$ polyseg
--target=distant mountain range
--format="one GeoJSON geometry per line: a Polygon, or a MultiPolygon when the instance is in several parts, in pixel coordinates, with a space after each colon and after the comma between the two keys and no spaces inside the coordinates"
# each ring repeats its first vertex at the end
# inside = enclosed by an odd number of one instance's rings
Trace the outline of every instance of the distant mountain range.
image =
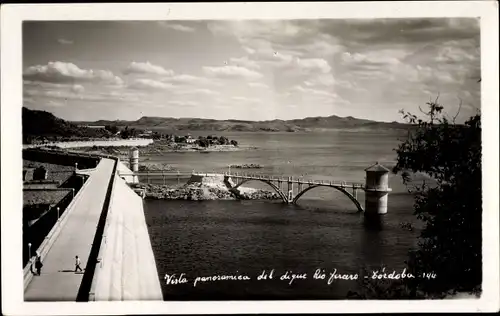
{"type": "Polygon", "coordinates": [[[310,117],[302,119],[286,120],[253,121],[239,120],[221,120],[194,118],[185,118],[143,117],[135,121],[128,121],[120,120],[112,121],[108,120],[71,122],[58,118],[49,112],[29,109],[23,106],[22,112],[23,134],[24,138],[44,136],[71,137],[103,137],[111,134],[103,128],[90,128],[85,126],[99,126],[114,125],[120,127],[128,126],[129,128],[159,130],[180,131],[245,131],[249,132],[266,131],[283,131],[287,132],[327,130],[332,129],[407,129],[409,125],[395,122],[389,123],[346,117],[331,116],[327,117],[310,117]]]}
{"type": "Polygon", "coordinates": [[[127,121],[119,120],[115,121],[103,120],[92,122],[73,122],[82,125],[108,125],[127,126],[137,128],[176,130],[225,131],[284,131],[289,132],[334,129],[355,129],[359,128],[368,129],[407,129],[408,125],[395,122],[380,122],[363,119],[359,119],[352,117],[340,117],[333,115],[326,117],[308,117],[303,119],[285,120],[252,121],[242,120],[222,120],[195,118],[183,118],[151,117],[145,116],[135,121],[127,121]]]}

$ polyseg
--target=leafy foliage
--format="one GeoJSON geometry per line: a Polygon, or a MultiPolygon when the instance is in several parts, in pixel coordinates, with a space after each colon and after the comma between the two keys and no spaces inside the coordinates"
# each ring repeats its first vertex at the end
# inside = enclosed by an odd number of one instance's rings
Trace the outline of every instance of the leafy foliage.
{"type": "Polygon", "coordinates": [[[228,145],[229,143],[229,139],[227,137],[221,136],[219,138],[219,144],[222,145],[228,145]]]}
{"type": "Polygon", "coordinates": [[[482,260],[481,256],[482,242],[481,228],[482,214],[481,175],[481,122],[479,113],[471,117],[463,124],[455,124],[455,118],[450,120],[442,113],[443,107],[436,102],[428,102],[429,111],[424,113],[427,119],[419,119],[415,115],[402,111],[403,116],[410,124],[416,124],[416,129],[409,132],[408,137],[397,149],[397,163],[393,171],[398,172],[403,171],[402,176],[405,183],[410,184],[409,172],[426,174],[436,181],[435,186],[424,182],[416,185],[414,211],[417,217],[425,222],[426,226],[421,233],[418,249],[410,253],[410,268],[415,274],[432,272],[437,275],[437,279],[419,282],[418,288],[430,295],[438,296],[450,291],[479,291],[482,280],[482,260]]]}
{"type": "Polygon", "coordinates": [[[115,134],[119,131],[119,128],[115,125],[107,125],[106,124],[105,129],[114,135],[115,134]]]}
{"type": "Polygon", "coordinates": [[[199,146],[204,147],[208,147],[210,146],[210,142],[209,141],[206,137],[200,136],[196,142],[199,146]]]}
{"type": "Polygon", "coordinates": [[[130,130],[128,126],[126,126],[120,133],[121,138],[124,139],[132,138],[137,137],[137,136],[139,132],[134,128],[130,128],[130,130]]]}

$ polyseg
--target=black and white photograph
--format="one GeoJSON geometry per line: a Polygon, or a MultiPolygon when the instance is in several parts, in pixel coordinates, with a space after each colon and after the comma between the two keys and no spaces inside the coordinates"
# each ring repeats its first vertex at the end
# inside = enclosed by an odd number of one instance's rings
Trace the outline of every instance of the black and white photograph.
{"type": "MultiPolygon", "coordinates": [[[[404,16],[376,14],[356,4],[341,16],[332,12],[337,4],[325,3],[333,16],[325,15],[319,4],[245,4],[229,4],[227,13],[216,12],[215,4],[142,5],[146,14],[115,3],[107,10],[66,6],[53,10],[54,18],[42,15],[48,8],[32,6],[44,18],[22,18],[15,30],[18,61],[11,63],[3,58],[14,55],[2,40],[2,170],[2,192],[17,192],[18,202],[1,210],[14,221],[2,223],[2,244],[17,249],[12,254],[2,251],[2,273],[5,277],[5,261],[14,271],[11,282],[18,284],[12,291],[31,313],[45,313],[36,306],[81,302],[64,310],[64,314],[86,312],[90,302],[140,302],[168,310],[169,305],[231,302],[240,307],[233,312],[262,311],[258,306],[271,306],[275,312],[299,302],[318,303],[344,304],[354,310],[371,302],[405,302],[415,310],[432,303],[446,311],[459,307],[498,311],[498,90],[498,67],[498,43],[488,58],[484,58],[490,40],[483,15],[489,5],[464,1],[462,7],[478,8],[477,13],[454,14],[452,2],[440,6],[424,5],[428,14],[404,16]]],[[[160,312],[151,308],[128,306],[124,311],[160,312]]]]}

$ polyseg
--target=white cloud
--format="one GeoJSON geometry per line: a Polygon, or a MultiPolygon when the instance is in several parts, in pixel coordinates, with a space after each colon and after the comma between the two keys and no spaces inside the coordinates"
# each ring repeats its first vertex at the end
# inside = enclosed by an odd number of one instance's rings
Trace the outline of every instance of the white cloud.
{"type": "Polygon", "coordinates": [[[209,96],[221,95],[220,94],[219,92],[204,88],[199,88],[197,89],[185,89],[174,91],[174,93],[179,94],[199,94],[209,96]]]}
{"type": "Polygon", "coordinates": [[[208,23],[208,28],[213,34],[221,36],[231,36],[237,39],[245,50],[250,54],[263,50],[270,50],[279,51],[297,56],[329,56],[339,51],[342,47],[334,36],[324,33],[319,22],[312,20],[250,20],[242,21],[214,21],[208,23]]]}
{"type": "Polygon", "coordinates": [[[207,89],[202,88],[200,89],[196,89],[192,90],[192,93],[196,94],[211,95],[220,95],[220,93],[219,92],[207,89]]]}
{"type": "Polygon", "coordinates": [[[29,86],[24,88],[23,95],[23,102],[35,104],[43,103],[47,104],[49,99],[55,102],[60,102],[57,100],[65,100],[64,105],[69,101],[75,100],[79,101],[106,102],[120,103],[121,104],[126,101],[143,102],[147,96],[135,91],[132,93],[122,90],[114,90],[108,89],[104,92],[99,92],[99,90],[86,91],[83,86],[79,85],[70,86],[66,85],[66,86],[48,88],[39,86],[29,86]]]}
{"type": "Polygon", "coordinates": [[[295,86],[288,91],[291,93],[298,93],[304,95],[309,95],[325,97],[337,98],[339,96],[338,95],[332,92],[321,90],[314,89],[310,88],[306,88],[299,85],[295,86]]]}
{"type": "Polygon", "coordinates": [[[334,85],[335,81],[332,75],[330,74],[321,74],[313,77],[305,81],[304,80],[304,85],[309,86],[307,87],[321,86],[330,87],[334,85]]]}
{"type": "Polygon", "coordinates": [[[240,96],[235,96],[231,98],[231,100],[240,102],[253,103],[259,103],[262,101],[259,99],[255,98],[251,98],[240,96]]]}
{"type": "Polygon", "coordinates": [[[303,58],[289,54],[283,53],[279,51],[274,51],[266,49],[262,50],[259,50],[252,54],[251,57],[261,63],[271,66],[284,69],[291,70],[302,73],[328,73],[331,71],[331,67],[329,63],[324,59],[320,58],[303,58]]]}
{"type": "Polygon", "coordinates": [[[310,72],[328,73],[331,71],[331,67],[327,61],[323,59],[317,58],[306,58],[302,59],[298,58],[294,58],[296,59],[293,59],[293,64],[290,66],[296,66],[305,71],[310,72]]]}
{"type": "Polygon", "coordinates": [[[471,51],[463,48],[462,47],[444,46],[439,51],[435,59],[436,62],[452,63],[473,62],[479,60],[479,49],[471,51]]]}
{"type": "Polygon", "coordinates": [[[59,40],[58,38],[58,43],[62,44],[63,45],[71,45],[75,42],[74,41],[65,39],[64,38],[60,38],[59,40]]]}
{"type": "Polygon", "coordinates": [[[397,69],[397,71],[392,75],[396,78],[401,82],[405,82],[423,84],[430,84],[434,86],[434,87],[443,85],[444,84],[456,84],[459,80],[463,79],[464,73],[460,73],[460,69],[446,69],[428,66],[414,65],[404,65],[397,69]]]}
{"type": "Polygon", "coordinates": [[[116,76],[110,71],[105,70],[81,69],[76,64],[57,61],[58,62],[50,62],[46,65],[41,65],[31,66],[26,69],[23,75],[24,79],[31,81],[37,81],[55,83],[67,83],[88,82],[104,84],[118,85],[122,85],[123,81],[120,77],[116,76]]]}
{"type": "Polygon", "coordinates": [[[247,46],[243,46],[243,49],[249,54],[253,54],[257,51],[256,50],[252,48],[247,46]]]}
{"type": "Polygon", "coordinates": [[[135,79],[129,86],[130,89],[141,90],[149,90],[153,91],[158,90],[165,90],[169,89],[173,87],[171,84],[166,83],[150,79],[135,79]]]}
{"type": "Polygon", "coordinates": [[[79,94],[83,93],[85,90],[85,88],[81,85],[80,85],[76,84],[78,85],[73,85],[71,89],[74,93],[79,94]]]}
{"type": "Polygon", "coordinates": [[[263,39],[267,40],[272,39],[277,42],[282,42],[290,40],[298,36],[306,36],[310,34],[312,30],[298,25],[294,21],[284,20],[233,20],[231,21],[212,21],[208,23],[208,28],[212,33],[220,35],[232,35],[242,42],[250,42],[253,40],[263,39]]]}
{"type": "Polygon", "coordinates": [[[345,48],[338,43],[336,39],[330,35],[326,34],[319,34],[310,38],[310,42],[303,44],[296,45],[296,47],[290,48],[296,51],[300,52],[306,55],[325,56],[329,56],[337,53],[343,50],[345,48]]]}
{"type": "Polygon", "coordinates": [[[263,83],[257,82],[249,82],[248,84],[250,87],[257,88],[269,89],[269,86],[263,83]]]}
{"type": "Polygon", "coordinates": [[[235,58],[231,58],[230,61],[233,64],[235,64],[235,66],[239,66],[244,67],[250,69],[256,70],[260,69],[260,68],[259,64],[255,61],[254,60],[250,60],[246,55],[245,57],[235,58]]]}
{"type": "Polygon", "coordinates": [[[222,78],[230,78],[228,79],[242,78],[252,80],[259,79],[263,77],[261,73],[242,67],[230,65],[226,66],[218,67],[203,67],[203,71],[208,75],[213,77],[222,78]]]}
{"type": "Polygon", "coordinates": [[[181,85],[212,85],[210,86],[216,85],[216,86],[221,84],[217,81],[213,79],[209,79],[202,77],[185,74],[181,74],[179,75],[175,75],[168,77],[163,78],[162,81],[181,85]]]}
{"type": "Polygon", "coordinates": [[[184,101],[178,100],[171,100],[166,103],[170,105],[181,106],[195,106],[199,105],[199,103],[194,101],[182,100],[184,101]]]}
{"type": "Polygon", "coordinates": [[[276,51],[270,47],[262,47],[255,50],[251,55],[252,58],[260,62],[264,62],[269,63],[276,66],[282,66],[290,64],[296,56],[276,51]]]}
{"type": "Polygon", "coordinates": [[[69,91],[65,90],[36,90],[28,89],[23,92],[24,96],[31,97],[39,102],[40,102],[40,97],[45,98],[61,99],[70,100],[82,100],[84,96],[80,95],[77,95],[69,91]]]}
{"type": "Polygon", "coordinates": [[[368,64],[372,64],[378,66],[397,65],[401,63],[400,59],[405,57],[409,53],[402,50],[397,50],[376,50],[366,53],[355,53],[345,52],[341,55],[343,63],[353,64],[351,63],[368,64]]]}
{"type": "Polygon", "coordinates": [[[144,74],[167,75],[173,75],[173,71],[171,70],[164,69],[163,67],[156,65],[151,64],[149,61],[145,62],[137,62],[133,61],[135,62],[131,62],[129,66],[122,72],[125,74],[144,74]]]}
{"type": "Polygon", "coordinates": [[[59,83],[43,82],[39,81],[23,80],[23,87],[26,88],[32,88],[34,87],[47,89],[60,88],[67,88],[71,86],[71,83],[59,83]]]}
{"type": "Polygon", "coordinates": [[[159,23],[162,27],[175,30],[177,31],[186,32],[190,32],[190,33],[195,31],[195,28],[186,26],[184,25],[173,23],[168,22],[164,21],[160,21],[159,23]]]}
{"type": "Polygon", "coordinates": [[[65,103],[59,101],[49,100],[47,104],[48,106],[55,107],[60,107],[65,106],[65,103]]]}

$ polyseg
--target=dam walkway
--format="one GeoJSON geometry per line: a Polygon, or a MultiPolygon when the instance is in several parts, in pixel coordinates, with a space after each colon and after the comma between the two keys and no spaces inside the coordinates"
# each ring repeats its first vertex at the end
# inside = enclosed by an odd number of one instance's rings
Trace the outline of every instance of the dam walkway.
{"type": "Polygon", "coordinates": [[[54,235],[46,242],[51,244],[46,244],[41,250],[41,256],[43,264],[41,275],[34,275],[24,291],[25,301],[75,301],[81,286],[84,273],[75,273],[75,256],[78,255],[81,260],[82,269],[86,267],[105,201],[108,187],[115,163],[115,160],[103,158],[99,163],[95,170],[90,176],[65,213],[65,217],[60,219],[56,224],[54,235]]]}
{"type": "MultiPolygon", "coordinates": [[[[24,269],[24,301],[94,301],[163,300],[161,285],[147,228],[142,200],[128,185],[124,179],[116,176],[119,170],[131,172],[117,157],[99,155],[93,156],[75,153],[76,158],[89,157],[98,161],[96,168],[74,170],[76,174],[88,177],[83,186],[37,250],[41,256],[43,265],[40,275],[33,275],[30,262],[24,269]],[[75,258],[77,254],[81,260],[81,267],[85,271],[75,273],[75,258]]],[[[67,157],[68,153],[52,151],[38,153],[44,155],[67,157]]]]}

